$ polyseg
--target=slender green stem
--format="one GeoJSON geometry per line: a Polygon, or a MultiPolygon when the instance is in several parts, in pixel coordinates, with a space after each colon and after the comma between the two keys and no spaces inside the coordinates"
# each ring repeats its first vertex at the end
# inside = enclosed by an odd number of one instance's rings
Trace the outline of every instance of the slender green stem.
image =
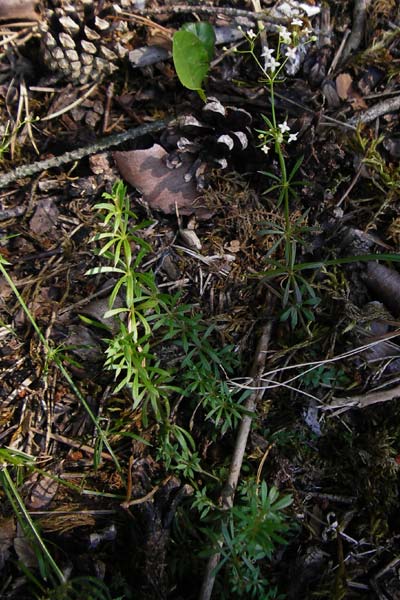
{"type": "Polygon", "coordinates": [[[34,523],[26,508],[22,499],[8,471],[7,467],[3,467],[0,473],[0,477],[3,487],[14,510],[18,516],[23,516],[24,521],[20,521],[23,528],[28,524],[29,530],[32,534],[37,545],[51,567],[54,573],[59,580],[61,584],[66,583],[66,578],[51,555],[38,532],[34,523]]]}
{"type": "MultiPolygon", "coordinates": [[[[282,150],[282,145],[279,140],[275,137],[275,152],[277,153],[280,167],[281,177],[281,181],[280,186],[283,191],[283,202],[285,225],[286,252],[289,264],[294,264],[294,259],[292,241],[292,228],[290,218],[289,193],[289,186],[287,176],[286,162],[282,150]]],[[[269,74],[262,65],[254,52],[254,44],[252,43],[249,52],[266,79],[268,83],[271,109],[271,119],[273,127],[276,133],[278,127],[275,106],[275,93],[274,89],[275,81],[283,68],[286,61],[285,60],[275,73],[269,74]]],[[[278,59],[280,55],[280,40],[279,38],[277,53],[278,59]]]]}
{"type": "Polygon", "coordinates": [[[277,126],[276,118],[275,105],[274,84],[274,78],[270,78],[269,81],[270,95],[271,109],[271,113],[273,126],[276,130],[277,126]]]}

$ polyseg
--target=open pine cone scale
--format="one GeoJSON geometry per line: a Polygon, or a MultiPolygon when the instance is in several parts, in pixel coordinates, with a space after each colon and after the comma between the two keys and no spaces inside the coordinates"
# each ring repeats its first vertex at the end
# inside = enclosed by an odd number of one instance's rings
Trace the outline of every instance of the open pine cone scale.
{"type": "Polygon", "coordinates": [[[71,2],[65,2],[61,0],[55,0],[46,3],[42,10],[42,16],[39,25],[43,58],[46,65],[51,71],[58,73],[72,83],[81,85],[99,80],[113,73],[117,68],[116,64],[119,59],[126,55],[127,50],[118,40],[122,33],[127,30],[127,23],[122,19],[115,18],[118,14],[119,5],[110,5],[104,6],[104,2],[94,2],[87,0],[75,0],[71,2]]]}

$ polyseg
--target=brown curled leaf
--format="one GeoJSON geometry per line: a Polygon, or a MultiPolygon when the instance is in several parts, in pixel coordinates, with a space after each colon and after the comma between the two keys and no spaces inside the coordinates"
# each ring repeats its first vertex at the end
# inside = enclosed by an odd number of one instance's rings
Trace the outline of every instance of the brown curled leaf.
{"type": "Polygon", "coordinates": [[[174,169],[169,169],[164,162],[167,153],[160,145],[154,144],[150,149],[122,152],[114,152],[114,157],[119,171],[123,178],[142,193],[144,199],[152,209],[160,211],[166,214],[173,214],[177,211],[182,215],[195,214],[199,218],[206,218],[210,217],[210,211],[199,205],[200,196],[193,181],[185,181],[185,176],[191,164],[184,164],[174,169]]]}

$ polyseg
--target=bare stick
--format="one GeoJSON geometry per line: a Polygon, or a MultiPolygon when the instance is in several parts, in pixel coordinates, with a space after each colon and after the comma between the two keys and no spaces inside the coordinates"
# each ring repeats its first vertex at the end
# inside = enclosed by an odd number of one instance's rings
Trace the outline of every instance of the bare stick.
{"type": "Polygon", "coordinates": [[[126,141],[135,139],[141,136],[156,132],[167,126],[173,119],[167,119],[133,128],[124,132],[102,138],[98,141],[94,143],[76,150],[64,153],[60,156],[18,167],[10,172],[0,176],[0,189],[5,187],[16,180],[31,176],[42,171],[61,166],[70,163],[99,152],[121,144],[126,141]]]}
{"type": "Polygon", "coordinates": [[[134,14],[147,15],[168,14],[166,13],[178,14],[182,13],[186,14],[194,13],[212,15],[224,15],[234,17],[245,17],[254,21],[258,20],[278,24],[287,24],[290,20],[289,18],[277,17],[268,14],[268,11],[257,12],[253,12],[245,10],[228,7],[224,7],[189,5],[178,5],[174,6],[170,6],[142,9],[135,9],[131,12],[134,14]]]}
{"type": "Polygon", "coordinates": [[[350,397],[338,398],[333,397],[329,404],[323,410],[328,411],[333,410],[332,416],[334,416],[351,409],[356,408],[364,408],[373,404],[389,401],[400,397],[400,385],[398,385],[391,389],[367,393],[350,397]]]}
{"type": "MultiPolygon", "coordinates": [[[[220,499],[223,510],[228,510],[232,507],[242,465],[244,455],[253,417],[247,414],[242,419],[237,436],[229,474],[227,481],[221,493],[220,499]]],[[[258,344],[255,355],[255,359],[251,369],[250,375],[253,379],[256,388],[259,386],[259,380],[265,367],[266,358],[266,354],[269,344],[272,326],[272,322],[268,322],[263,328],[258,344]]],[[[210,557],[207,566],[199,598],[199,600],[210,600],[215,580],[215,570],[220,560],[220,552],[217,552],[210,557]]],[[[254,391],[246,401],[245,408],[247,412],[254,413],[258,401],[262,398],[264,391],[262,388],[254,391]]],[[[222,539],[218,544],[222,547],[222,539]]]]}
{"type": "Polygon", "coordinates": [[[381,116],[390,112],[394,112],[400,109],[400,96],[385,100],[373,106],[359,115],[351,118],[348,122],[348,124],[355,126],[359,123],[368,123],[373,121],[377,118],[381,116]]]}
{"type": "Polygon", "coordinates": [[[349,57],[349,55],[359,48],[363,36],[366,17],[366,10],[369,0],[356,0],[354,7],[353,18],[353,25],[351,33],[347,40],[347,42],[341,57],[341,64],[349,57]]]}

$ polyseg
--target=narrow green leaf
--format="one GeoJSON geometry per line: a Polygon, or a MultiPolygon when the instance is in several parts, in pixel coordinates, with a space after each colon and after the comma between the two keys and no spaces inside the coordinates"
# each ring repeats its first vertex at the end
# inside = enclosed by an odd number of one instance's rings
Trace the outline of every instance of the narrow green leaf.
{"type": "Polygon", "coordinates": [[[110,273],[112,272],[125,274],[124,270],[120,269],[120,268],[104,266],[99,266],[101,267],[95,267],[85,272],[86,275],[94,275],[104,273],[110,273]]]}

